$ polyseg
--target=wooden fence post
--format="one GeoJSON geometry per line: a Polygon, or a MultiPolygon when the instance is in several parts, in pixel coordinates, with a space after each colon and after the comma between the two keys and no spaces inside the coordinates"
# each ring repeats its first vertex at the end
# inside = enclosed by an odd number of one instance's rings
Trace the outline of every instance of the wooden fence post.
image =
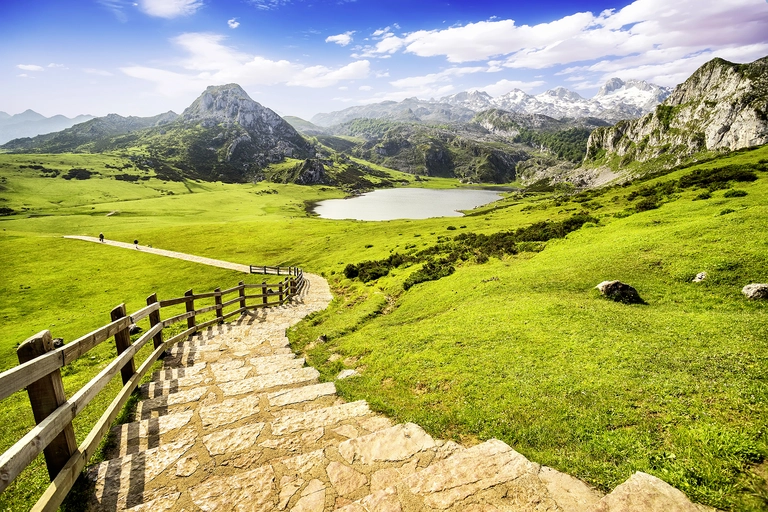
{"type": "MultiPolygon", "coordinates": [[[[130,331],[130,327],[126,326],[125,328],[115,333],[114,337],[118,355],[125,351],[131,346],[130,331]]],[[[121,368],[121,372],[123,384],[126,384],[136,372],[134,359],[132,358],[121,368]]],[[[125,304],[121,304],[113,309],[110,314],[112,322],[118,320],[126,316],[126,311],[125,304]]]]}
{"type": "Polygon", "coordinates": [[[223,323],[223,317],[222,300],[221,289],[217,287],[214,291],[216,293],[215,298],[215,303],[217,308],[216,311],[216,315],[219,324],[223,323]]]}
{"type": "MultiPolygon", "coordinates": [[[[150,327],[154,327],[161,322],[160,311],[159,309],[156,311],[149,314],[150,327]]],[[[153,337],[154,348],[157,348],[162,345],[163,341],[163,336],[162,330],[153,337]]],[[[146,301],[148,305],[159,302],[158,301],[156,293],[154,293],[148,297],[146,301]]]]}
{"type": "MultiPolygon", "coordinates": [[[[66,401],[60,370],[56,370],[27,387],[28,394],[36,423],[38,424],[66,401]]],[[[54,479],[77,449],[73,427],[71,421],[64,429],[44,450],[44,454],[50,479],[54,479]]],[[[53,342],[50,332],[45,330],[26,340],[17,348],[17,357],[21,365],[54,349],[53,342]]]]}
{"type": "Polygon", "coordinates": [[[268,301],[269,297],[267,295],[268,292],[267,287],[266,281],[262,281],[262,303],[265,307],[268,305],[268,301]]]}
{"type": "Polygon", "coordinates": [[[194,303],[193,290],[191,289],[187,291],[183,294],[187,297],[186,304],[186,312],[192,312],[193,314],[187,319],[187,323],[188,329],[194,328],[196,324],[194,312],[195,310],[194,303]]]}
{"type": "Polygon", "coordinates": [[[295,277],[291,279],[290,284],[290,293],[291,297],[295,296],[297,293],[297,287],[296,285],[297,281],[295,277]]]}
{"type": "Polygon", "coordinates": [[[278,285],[279,300],[279,304],[282,305],[283,303],[283,282],[281,281],[278,285]]]}
{"type": "Polygon", "coordinates": [[[239,291],[240,300],[239,304],[241,309],[245,309],[246,307],[245,286],[245,285],[244,281],[240,281],[238,284],[240,288],[239,291]]]}

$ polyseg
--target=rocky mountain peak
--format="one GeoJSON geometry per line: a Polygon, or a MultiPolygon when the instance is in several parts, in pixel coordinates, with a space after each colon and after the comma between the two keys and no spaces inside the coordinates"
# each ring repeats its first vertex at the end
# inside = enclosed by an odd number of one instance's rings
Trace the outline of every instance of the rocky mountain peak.
{"type": "MultiPolygon", "coordinates": [[[[663,155],[672,165],[702,151],[727,151],[768,143],[768,56],[749,64],[736,64],[717,58],[701,66],[683,83],[677,86],[664,102],[639,119],[619,123],[610,128],[595,130],[589,138],[587,159],[596,160],[607,154],[619,156],[624,164],[634,161],[647,161],[663,155]]],[[[667,90],[648,83],[650,89],[641,93],[656,98],[667,90]]]]}
{"type": "Polygon", "coordinates": [[[600,97],[605,96],[625,86],[625,82],[619,78],[615,77],[608,80],[600,89],[596,95],[596,97],[600,97]]]}
{"type": "Polygon", "coordinates": [[[181,115],[182,122],[197,123],[209,128],[220,124],[226,127],[238,125],[248,131],[259,130],[264,124],[273,127],[286,123],[274,112],[251,99],[245,91],[237,84],[229,84],[218,86],[209,86],[181,115]]]}

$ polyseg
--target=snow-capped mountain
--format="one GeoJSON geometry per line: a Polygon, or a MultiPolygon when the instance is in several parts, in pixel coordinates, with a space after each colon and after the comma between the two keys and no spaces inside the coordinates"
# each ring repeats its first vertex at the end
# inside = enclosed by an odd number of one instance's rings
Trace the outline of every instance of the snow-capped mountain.
{"type": "Polygon", "coordinates": [[[465,107],[477,112],[490,108],[496,108],[509,111],[530,114],[542,114],[559,119],[570,118],[594,117],[614,122],[622,119],[639,117],[652,110],[667,97],[671,94],[672,89],[638,80],[630,80],[624,81],[618,78],[609,79],[592,99],[587,99],[575,92],[559,87],[534,96],[516,88],[505,95],[494,98],[484,92],[478,91],[465,92],[441,98],[435,102],[465,107]]]}
{"type": "Polygon", "coordinates": [[[423,100],[412,98],[399,102],[387,102],[353,107],[337,112],[318,114],[311,119],[314,124],[325,126],[344,123],[356,118],[370,118],[420,122],[466,122],[476,113],[491,109],[497,109],[526,114],[542,114],[558,119],[569,118],[574,119],[592,117],[615,123],[619,120],[637,118],[651,111],[671,93],[672,89],[637,80],[624,81],[618,78],[611,78],[592,99],[588,99],[561,86],[534,96],[517,89],[495,98],[482,91],[467,91],[437,99],[423,100]]]}

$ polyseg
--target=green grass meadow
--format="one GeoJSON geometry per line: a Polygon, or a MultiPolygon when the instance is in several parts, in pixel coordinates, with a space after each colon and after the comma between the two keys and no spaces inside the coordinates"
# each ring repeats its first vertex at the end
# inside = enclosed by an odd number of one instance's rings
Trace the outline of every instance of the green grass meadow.
{"type": "MultiPolygon", "coordinates": [[[[768,302],[745,300],[740,289],[748,283],[768,281],[768,171],[756,171],[757,180],[713,189],[704,200],[701,188],[684,188],[659,197],[655,208],[640,212],[638,194],[696,171],[728,165],[753,165],[768,158],[768,146],[633,184],[567,197],[551,193],[507,193],[503,199],[459,218],[373,222],[323,220],[306,213],[306,203],[344,195],[336,189],[267,183],[237,185],[196,182],[166,182],[137,170],[117,171],[106,167],[126,164],[120,155],[0,155],[0,205],[19,213],[0,218],[0,321],[0,371],[14,366],[17,343],[45,328],[69,341],[107,322],[111,308],[123,302],[134,312],[153,291],[163,298],[234,285],[244,277],[237,273],[127,250],[63,239],[62,235],[105,235],[109,238],[248,264],[296,265],[329,278],[336,298],[328,309],[311,316],[289,332],[292,345],[330,380],[343,368],[357,368],[362,375],[336,383],[348,400],[363,399],[397,421],[415,421],[434,435],[470,443],[498,437],[534,461],[568,472],[607,492],[637,471],[650,472],[682,490],[694,501],[727,510],[768,510],[767,463],[768,447],[768,302]],[[343,276],[347,264],[416,252],[461,233],[496,233],[547,220],[560,221],[582,211],[597,219],[563,238],[547,241],[542,251],[460,262],[452,275],[403,290],[403,283],[421,264],[407,264],[368,284],[343,276]],[[635,286],[647,305],[626,305],[603,299],[594,288],[600,281],[618,279],[635,286]],[[100,173],[84,181],[45,176],[23,164],[61,170],[80,166],[100,173]],[[113,179],[121,172],[140,173],[148,179],[130,182],[113,179]],[[690,282],[702,270],[710,275],[703,283],[690,282]]],[[[41,458],[0,496],[0,510],[27,510],[45,488],[47,476],[41,458]]],[[[23,391],[4,401],[0,410],[0,449],[5,450],[34,424],[23,391]]],[[[63,372],[68,395],[96,374],[115,353],[108,341],[63,372]]],[[[77,421],[76,432],[80,441],[118,387],[114,385],[77,421]]],[[[441,188],[457,186],[457,181],[429,179],[417,185],[441,188]]]]}

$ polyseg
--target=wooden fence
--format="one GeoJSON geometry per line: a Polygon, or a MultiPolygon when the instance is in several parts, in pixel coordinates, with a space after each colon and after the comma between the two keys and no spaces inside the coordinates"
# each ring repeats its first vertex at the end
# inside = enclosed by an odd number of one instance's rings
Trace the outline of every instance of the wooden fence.
{"type": "Polygon", "coordinates": [[[0,493],[43,451],[51,482],[32,510],[41,511],[55,511],[61,503],[127,401],[147,372],[163,353],[174,345],[201,330],[252,309],[282,305],[300,292],[306,283],[301,268],[253,267],[259,269],[270,269],[287,278],[275,283],[247,284],[241,282],[232,288],[197,294],[190,289],[181,297],[159,301],[155,293],[147,297],[147,306],[128,316],[124,303],[112,309],[110,323],[58,348],[54,348],[51,333],[45,330],[26,340],[17,349],[19,365],[0,374],[0,401],[26,388],[37,425],[0,456],[0,493]],[[95,377],[68,399],[65,394],[60,370],[109,338],[114,338],[118,355],[95,377]],[[109,383],[120,372],[123,386],[81,445],[77,447],[72,421],[109,383]],[[132,343],[129,332],[130,326],[148,318],[150,328],[132,343]],[[163,341],[163,330],[186,319],[187,329],[163,341]],[[155,346],[150,355],[136,367],[134,356],[151,340],[155,346]],[[184,304],[185,312],[162,320],[161,311],[165,308],[184,304]],[[196,309],[195,301],[212,298],[215,304],[196,309]],[[197,323],[197,316],[215,312],[213,319],[197,323]]]}

